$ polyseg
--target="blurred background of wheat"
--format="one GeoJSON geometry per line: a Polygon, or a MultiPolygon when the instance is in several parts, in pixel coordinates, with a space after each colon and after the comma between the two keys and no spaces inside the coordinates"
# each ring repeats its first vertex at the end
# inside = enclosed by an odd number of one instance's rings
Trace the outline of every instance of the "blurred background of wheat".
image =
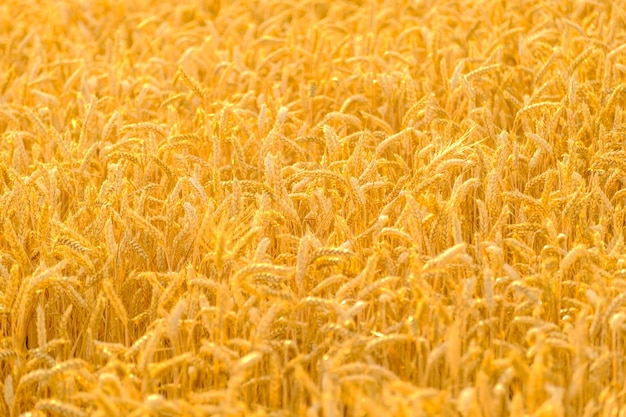
{"type": "Polygon", "coordinates": [[[0,415],[122,416],[287,415],[328,416],[622,416],[626,406],[626,251],[624,246],[626,166],[624,106],[626,61],[626,15],[624,2],[596,1],[291,1],[26,1],[4,0],[0,12],[0,415]]]}

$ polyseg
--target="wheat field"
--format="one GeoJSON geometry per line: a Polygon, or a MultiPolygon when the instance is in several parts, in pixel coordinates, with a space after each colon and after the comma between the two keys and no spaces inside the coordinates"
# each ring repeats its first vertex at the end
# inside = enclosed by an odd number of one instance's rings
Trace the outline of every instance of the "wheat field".
{"type": "Polygon", "coordinates": [[[626,2],[584,0],[362,1],[282,0],[244,1],[4,0],[0,12],[0,416],[305,416],[309,417],[370,416],[626,416],[626,109],[626,2]]]}

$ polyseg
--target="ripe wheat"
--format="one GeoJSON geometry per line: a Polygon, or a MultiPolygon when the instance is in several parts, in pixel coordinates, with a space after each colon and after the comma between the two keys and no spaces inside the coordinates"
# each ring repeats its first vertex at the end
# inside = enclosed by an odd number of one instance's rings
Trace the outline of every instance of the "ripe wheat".
{"type": "Polygon", "coordinates": [[[358,2],[204,1],[194,5],[171,1],[44,2],[31,9],[14,0],[0,4],[0,136],[0,415],[350,415],[459,415],[463,416],[616,415],[624,408],[626,305],[624,101],[625,40],[621,0],[610,4],[584,0],[567,5],[549,0],[524,2],[358,2]]]}

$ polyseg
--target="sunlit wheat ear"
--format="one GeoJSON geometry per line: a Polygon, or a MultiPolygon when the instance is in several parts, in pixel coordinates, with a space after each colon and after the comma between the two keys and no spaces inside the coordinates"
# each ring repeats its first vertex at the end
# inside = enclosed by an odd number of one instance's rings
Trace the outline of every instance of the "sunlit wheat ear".
{"type": "Polygon", "coordinates": [[[237,391],[245,380],[250,371],[262,358],[263,354],[257,351],[258,352],[253,352],[245,356],[236,362],[232,368],[231,375],[228,381],[228,392],[232,400],[236,399],[237,391]]]}
{"type": "Polygon", "coordinates": [[[88,414],[81,410],[81,408],[77,406],[56,400],[47,400],[43,399],[38,401],[36,405],[36,410],[44,412],[51,412],[57,415],[64,415],[70,417],[84,417],[88,414]]]}
{"type": "Polygon", "coordinates": [[[253,339],[256,345],[262,344],[269,341],[269,337],[272,324],[278,315],[284,307],[281,302],[277,302],[271,307],[261,319],[257,325],[255,334],[253,339]]]}
{"type": "Polygon", "coordinates": [[[121,300],[113,287],[112,283],[108,280],[103,282],[103,290],[104,294],[108,300],[114,312],[118,319],[125,325],[128,323],[128,315],[126,309],[123,304],[121,300]]]}
{"type": "Polygon", "coordinates": [[[177,78],[180,78],[185,84],[193,93],[197,97],[201,99],[205,99],[206,95],[201,85],[194,79],[189,76],[182,66],[179,66],[177,73],[177,78]]]}
{"type": "Polygon", "coordinates": [[[336,133],[331,126],[327,125],[323,125],[323,132],[326,144],[327,151],[328,155],[328,162],[332,162],[335,160],[339,159],[340,155],[339,156],[340,150],[340,145],[339,140],[336,133]]]}
{"type": "Polygon", "coordinates": [[[91,98],[91,99],[87,107],[80,134],[79,139],[79,144],[84,143],[89,128],[91,127],[92,121],[97,104],[97,100],[95,96],[91,98]]]}
{"type": "Polygon", "coordinates": [[[38,344],[41,349],[45,349],[47,344],[47,339],[45,319],[45,314],[43,306],[40,303],[37,307],[37,330],[38,344]]]}

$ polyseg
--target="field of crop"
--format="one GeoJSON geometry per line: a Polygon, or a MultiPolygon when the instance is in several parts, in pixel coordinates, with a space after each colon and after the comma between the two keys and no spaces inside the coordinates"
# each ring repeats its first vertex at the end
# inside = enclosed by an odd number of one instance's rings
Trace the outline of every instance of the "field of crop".
{"type": "Polygon", "coordinates": [[[501,0],[449,1],[198,0],[4,0],[0,6],[0,416],[390,416],[626,416],[626,4],[622,1],[501,0]]]}

